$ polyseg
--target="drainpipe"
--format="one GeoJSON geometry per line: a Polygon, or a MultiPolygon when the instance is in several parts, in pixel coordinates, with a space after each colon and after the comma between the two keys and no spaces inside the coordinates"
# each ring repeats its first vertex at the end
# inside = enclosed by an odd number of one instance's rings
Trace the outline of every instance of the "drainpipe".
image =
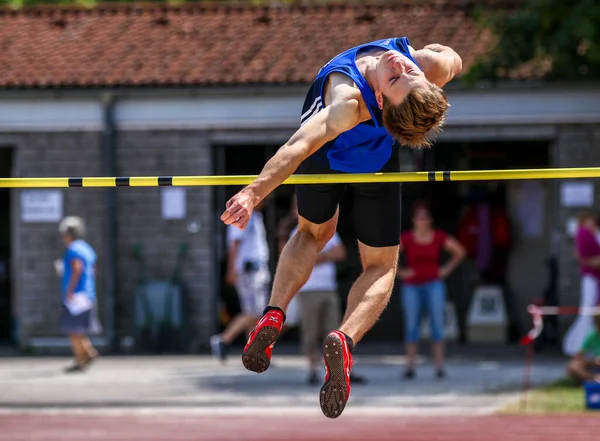
{"type": "MultiPolygon", "coordinates": [[[[113,353],[117,351],[116,327],[115,323],[117,266],[117,221],[116,188],[105,188],[106,218],[106,245],[102,267],[106,275],[104,299],[106,307],[105,324],[104,328],[107,341],[107,349],[113,353]]],[[[102,96],[103,113],[102,154],[102,174],[108,177],[117,176],[116,151],[115,104],[115,98],[111,93],[107,93],[102,96]]]]}

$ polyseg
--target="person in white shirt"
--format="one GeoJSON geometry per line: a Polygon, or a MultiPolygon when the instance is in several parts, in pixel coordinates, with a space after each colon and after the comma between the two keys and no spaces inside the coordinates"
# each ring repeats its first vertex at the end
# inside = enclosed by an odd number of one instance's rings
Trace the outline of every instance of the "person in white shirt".
{"type": "MultiPolygon", "coordinates": [[[[303,351],[308,359],[309,367],[308,383],[314,385],[318,384],[321,380],[318,375],[319,361],[322,355],[321,350],[322,341],[327,334],[338,327],[341,321],[341,306],[338,291],[336,263],[346,259],[346,250],[337,231],[317,256],[316,264],[308,280],[299,291],[298,296],[300,300],[300,312],[301,342],[303,351]]],[[[350,374],[350,382],[363,383],[365,379],[355,374],[350,374]]],[[[291,237],[297,232],[295,227],[290,236],[291,237]]]]}
{"type": "Polygon", "coordinates": [[[263,314],[263,309],[267,306],[268,301],[271,277],[268,265],[269,259],[269,251],[262,211],[254,211],[246,229],[241,230],[231,225],[227,227],[227,236],[228,254],[226,282],[236,288],[242,312],[232,320],[222,334],[212,336],[210,340],[212,354],[225,361],[227,353],[227,348],[242,332],[250,330],[263,314]]]}

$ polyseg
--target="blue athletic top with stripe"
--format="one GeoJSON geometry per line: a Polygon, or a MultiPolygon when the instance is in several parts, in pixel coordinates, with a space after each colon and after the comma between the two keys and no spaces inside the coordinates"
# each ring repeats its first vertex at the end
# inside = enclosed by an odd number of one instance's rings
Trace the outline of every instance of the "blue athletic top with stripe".
{"type": "Polygon", "coordinates": [[[382,113],[378,106],[374,93],[356,66],[356,58],[358,53],[366,49],[379,48],[387,50],[396,50],[417,64],[410,54],[409,40],[405,37],[380,40],[354,47],[338,55],[331,60],[320,70],[307,95],[302,109],[301,124],[305,124],[308,120],[324,108],[323,92],[326,81],[329,75],[335,71],[346,75],[351,78],[359,89],[373,119],[359,124],[350,130],[341,134],[335,139],[327,143],[313,155],[314,159],[321,161],[327,161],[331,170],[350,173],[370,173],[380,171],[390,158],[395,141],[383,126],[382,119],[382,113]]]}

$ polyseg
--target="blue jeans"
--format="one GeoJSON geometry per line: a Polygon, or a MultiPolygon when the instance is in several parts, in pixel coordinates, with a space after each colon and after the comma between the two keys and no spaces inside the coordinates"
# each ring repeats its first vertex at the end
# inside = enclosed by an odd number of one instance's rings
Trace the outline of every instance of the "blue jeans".
{"type": "Polygon", "coordinates": [[[402,304],[404,312],[405,322],[405,340],[409,343],[418,343],[420,335],[420,324],[423,313],[427,313],[429,318],[431,340],[435,342],[442,342],[444,338],[444,313],[446,298],[446,287],[442,280],[436,280],[431,282],[420,284],[403,284],[402,289],[402,304]]]}

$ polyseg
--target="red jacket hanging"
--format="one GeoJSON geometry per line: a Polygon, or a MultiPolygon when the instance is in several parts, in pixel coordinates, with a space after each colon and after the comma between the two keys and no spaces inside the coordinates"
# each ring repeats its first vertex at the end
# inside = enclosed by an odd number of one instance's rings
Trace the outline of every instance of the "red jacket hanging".
{"type": "MultiPolygon", "coordinates": [[[[476,259],[478,250],[479,226],[477,211],[475,206],[469,206],[462,218],[459,224],[457,238],[465,247],[468,255],[471,259],[476,259]]],[[[504,214],[503,210],[497,207],[492,207],[491,212],[492,232],[493,248],[509,249],[511,242],[510,231],[510,227],[508,219],[504,214]]]]}

